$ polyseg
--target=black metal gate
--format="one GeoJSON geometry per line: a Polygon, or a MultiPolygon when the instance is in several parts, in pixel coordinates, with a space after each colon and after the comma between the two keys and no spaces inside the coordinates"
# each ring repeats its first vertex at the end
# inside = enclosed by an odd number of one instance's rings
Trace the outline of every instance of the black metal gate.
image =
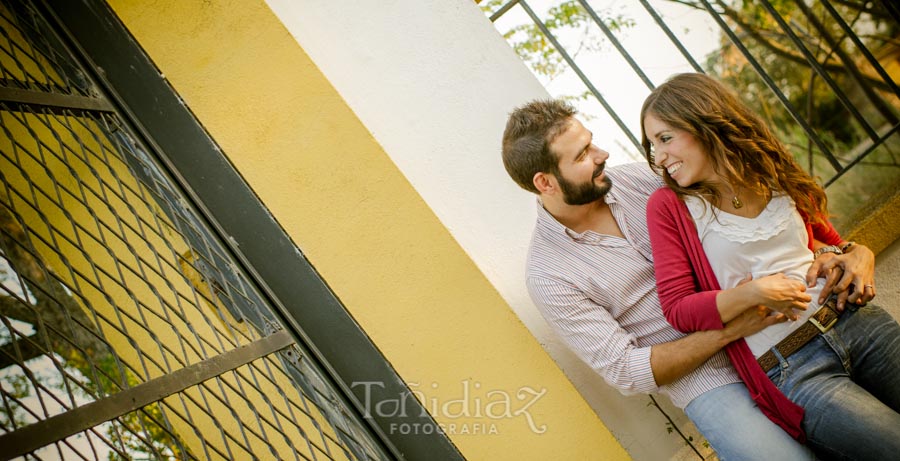
{"type": "Polygon", "coordinates": [[[295,341],[257,284],[152,152],[70,49],[39,8],[29,1],[0,1],[0,324],[0,459],[330,459],[379,460],[395,458],[314,359],[309,350],[295,341]]]}

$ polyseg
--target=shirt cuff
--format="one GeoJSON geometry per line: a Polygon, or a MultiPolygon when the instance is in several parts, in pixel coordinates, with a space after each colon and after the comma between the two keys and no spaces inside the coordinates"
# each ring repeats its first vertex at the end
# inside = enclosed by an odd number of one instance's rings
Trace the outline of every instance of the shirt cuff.
{"type": "Polygon", "coordinates": [[[647,393],[658,392],[658,387],[655,380],[650,362],[651,352],[651,347],[634,348],[629,355],[628,362],[628,369],[632,371],[633,389],[635,393],[647,393]]]}

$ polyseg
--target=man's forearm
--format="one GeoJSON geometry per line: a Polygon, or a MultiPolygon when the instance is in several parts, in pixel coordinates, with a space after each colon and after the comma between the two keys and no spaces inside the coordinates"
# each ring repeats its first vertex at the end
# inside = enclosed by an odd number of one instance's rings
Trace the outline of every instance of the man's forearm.
{"type": "Polygon", "coordinates": [[[686,375],[701,365],[730,342],[737,338],[730,337],[727,331],[723,329],[696,332],[675,341],[654,345],[651,349],[650,363],[656,382],[658,386],[666,385],[686,375]]]}
{"type": "Polygon", "coordinates": [[[786,317],[782,315],[770,315],[770,310],[762,306],[755,306],[744,311],[734,319],[725,324],[725,328],[718,330],[709,330],[696,332],[678,340],[652,346],[650,361],[656,384],[660,386],[671,383],[689,373],[701,365],[713,355],[731,342],[744,337],[749,336],[769,326],[786,321],[786,317]]]}

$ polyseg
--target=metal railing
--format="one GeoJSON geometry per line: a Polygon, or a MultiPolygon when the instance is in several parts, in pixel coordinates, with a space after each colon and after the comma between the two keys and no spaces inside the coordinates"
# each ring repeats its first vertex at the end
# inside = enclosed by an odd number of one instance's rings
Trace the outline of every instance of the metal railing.
{"type": "Polygon", "coordinates": [[[271,305],[163,166],[156,161],[83,66],[30,1],[0,1],[0,459],[211,459],[380,460],[392,458],[305,348],[285,330],[271,305]]]}
{"type": "MultiPolygon", "coordinates": [[[[873,181],[869,172],[846,189],[868,188],[864,196],[892,184],[900,175],[900,137],[896,134],[900,126],[897,57],[900,52],[900,15],[894,2],[851,2],[831,0],[779,2],[777,6],[768,0],[749,2],[714,0],[655,1],[639,0],[644,20],[658,29],[670,43],[640,43],[644,47],[667,47],[683,59],[683,70],[712,73],[726,80],[750,103],[762,96],[779,101],[784,116],[775,123],[778,132],[812,174],[820,176],[827,188],[860,164],[891,170],[880,174],[883,181],[875,185],[859,184],[873,181]],[[660,8],[675,4],[690,10],[704,12],[720,32],[720,46],[713,54],[704,56],[693,55],[680,37],[678,20],[666,19],[660,8]],[[806,81],[802,90],[787,87],[785,71],[792,68],[803,69],[806,81]],[[745,70],[752,71],[753,78],[735,78],[745,70]],[[834,131],[847,138],[843,143],[835,142],[834,131]],[[841,125],[839,130],[830,130],[826,123],[841,125]],[[875,41],[872,36],[888,34],[875,41]]],[[[511,41],[518,40],[510,31],[527,23],[541,32],[535,41],[546,40],[581,84],[586,88],[591,99],[596,100],[632,146],[642,156],[636,121],[623,119],[607,99],[617,88],[603,86],[604,74],[591,74],[587,61],[598,57],[578,53],[584,44],[564,46],[559,37],[567,33],[559,17],[547,18],[537,7],[578,8],[578,27],[594,28],[603,45],[627,63],[634,81],[641,81],[648,91],[656,86],[634,54],[634,40],[630,49],[620,37],[628,32],[612,12],[598,11],[588,0],[548,1],[530,0],[480,2],[486,14],[511,41]],[[509,19],[501,26],[501,19],[517,15],[523,19],[509,19]]],[[[543,58],[523,55],[527,62],[543,58]]],[[[854,195],[856,202],[867,198],[854,195]]]]}

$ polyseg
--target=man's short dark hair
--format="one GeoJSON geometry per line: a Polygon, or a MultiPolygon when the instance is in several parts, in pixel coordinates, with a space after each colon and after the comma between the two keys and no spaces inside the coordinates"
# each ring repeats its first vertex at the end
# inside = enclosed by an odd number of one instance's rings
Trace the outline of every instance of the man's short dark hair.
{"type": "Polygon", "coordinates": [[[502,156],[504,165],[511,178],[521,187],[533,193],[539,193],[533,183],[533,178],[536,173],[541,172],[558,175],[558,158],[555,153],[551,152],[549,146],[555,138],[565,130],[569,121],[577,112],[569,103],[561,100],[535,100],[515,109],[510,115],[502,138],[502,156]]]}

